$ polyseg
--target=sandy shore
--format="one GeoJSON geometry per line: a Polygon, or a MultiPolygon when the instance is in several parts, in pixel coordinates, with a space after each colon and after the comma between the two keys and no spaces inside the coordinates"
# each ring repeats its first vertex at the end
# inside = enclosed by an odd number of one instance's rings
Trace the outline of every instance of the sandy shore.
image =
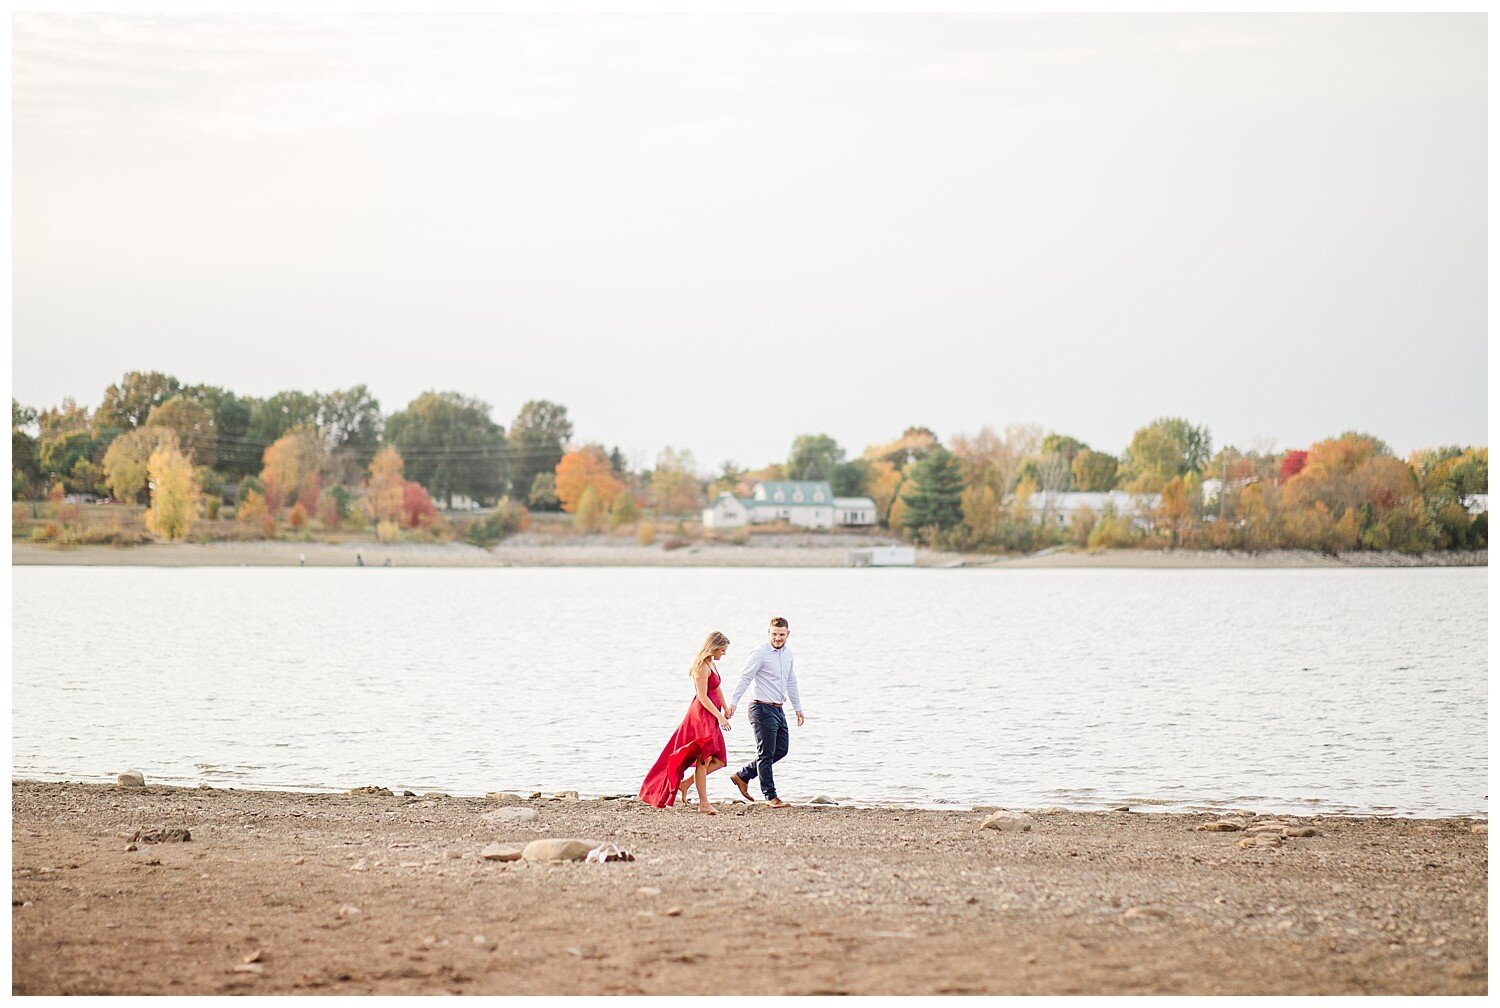
{"type": "MultiPolygon", "coordinates": [[[[152,544],[129,547],[97,546],[60,547],[13,541],[13,565],[137,566],[189,567],[204,566],[297,566],[304,555],[306,566],[353,567],[359,554],[367,566],[435,567],[562,566],[813,567],[845,567],[847,546],[808,545],[795,540],[784,546],[693,545],[673,550],[625,542],[569,544],[503,543],[489,550],[462,543],[422,544],[243,542],[152,544]]],[[[1410,555],[1385,552],[1354,552],[1335,557],[1315,552],[1283,550],[1254,555],[1221,551],[1110,550],[1097,553],[1057,551],[1022,557],[997,557],[918,550],[918,566],[931,568],[998,569],[1067,568],[1232,569],[1466,566],[1487,566],[1487,553],[1479,551],[1410,555]]]]}
{"type": "Polygon", "coordinates": [[[655,811],[636,802],[301,794],[19,782],[13,784],[13,994],[610,994],[936,994],[940,993],[1481,994],[1487,993],[1487,840],[1463,820],[1302,819],[1318,833],[1270,847],[1240,848],[1245,832],[1201,832],[1210,816],[1033,811],[1031,832],[979,830],[983,812],[722,805],[713,819],[682,808],[655,811]],[[487,844],[579,836],[619,844],[636,855],[632,863],[491,862],[476,856],[487,844]],[[187,828],[190,841],[128,844],[135,830],[187,828]],[[536,810],[530,820],[496,823],[482,817],[505,807],[536,810]]]}

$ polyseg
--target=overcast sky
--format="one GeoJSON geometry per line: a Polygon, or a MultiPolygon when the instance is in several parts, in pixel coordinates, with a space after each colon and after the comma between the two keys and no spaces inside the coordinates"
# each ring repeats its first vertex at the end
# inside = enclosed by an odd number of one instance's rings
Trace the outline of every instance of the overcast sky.
{"type": "Polygon", "coordinates": [[[948,436],[1033,421],[1117,454],[1152,417],[1177,414],[1210,428],[1216,444],[1299,446],[1352,428],[1379,435],[1397,449],[1486,441],[1486,25],[1483,15],[498,15],[19,16],[14,23],[14,395],[37,407],[71,395],[90,405],[128,369],[157,369],[253,395],[369,384],[388,413],[428,388],[481,397],[506,427],[524,400],[545,397],[567,405],[581,440],[603,440],[649,462],[664,444],[693,450],[701,469],[779,461],[798,432],[829,432],[854,455],[916,423],[948,436]]]}

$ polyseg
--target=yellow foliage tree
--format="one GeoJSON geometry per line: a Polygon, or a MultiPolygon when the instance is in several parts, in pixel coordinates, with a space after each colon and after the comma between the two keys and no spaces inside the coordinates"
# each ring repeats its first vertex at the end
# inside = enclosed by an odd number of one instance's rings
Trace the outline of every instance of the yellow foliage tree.
{"type": "Polygon", "coordinates": [[[370,517],[378,525],[383,522],[398,523],[401,516],[405,490],[404,463],[400,454],[393,447],[385,447],[374,456],[369,467],[370,477],[366,484],[363,504],[370,517]]]}
{"type": "Polygon", "coordinates": [[[972,541],[977,544],[992,543],[997,536],[1000,518],[1000,506],[995,492],[989,483],[967,487],[960,496],[963,515],[963,523],[972,541]]]}
{"type": "Polygon", "coordinates": [[[592,489],[599,504],[612,500],[622,491],[624,485],[615,477],[609,458],[596,446],[588,445],[565,454],[555,467],[555,494],[565,512],[573,514],[579,506],[586,490],[592,489]]]}
{"type": "Polygon", "coordinates": [[[627,489],[622,489],[614,498],[610,507],[610,519],[613,526],[617,527],[635,522],[639,517],[639,512],[634,499],[634,495],[627,489]]]}
{"type": "Polygon", "coordinates": [[[580,498],[575,502],[574,521],[576,526],[581,530],[587,532],[597,531],[601,525],[604,511],[602,502],[592,486],[586,486],[583,490],[580,498]]]}
{"type": "Polygon", "coordinates": [[[148,473],[151,489],[151,504],[145,516],[147,530],[162,538],[179,540],[186,537],[196,515],[196,508],[200,493],[190,460],[174,446],[164,445],[153,452],[148,462],[148,473]]]}
{"type": "Polygon", "coordinates": [[[145,427],[122,434],[112,441],[103,461],[104,481],[110,492],[116,499],[132,503],[147,486],[149,461],[155,449],[165,446],[180,448],[176,433],[168,427],[145,427]]]}

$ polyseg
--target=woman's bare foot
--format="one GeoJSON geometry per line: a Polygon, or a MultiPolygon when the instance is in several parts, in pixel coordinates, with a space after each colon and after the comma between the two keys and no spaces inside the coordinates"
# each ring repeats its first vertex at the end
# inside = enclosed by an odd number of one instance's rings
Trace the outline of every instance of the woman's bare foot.
{"type": "Polygon", "coordinates": [[[692,783],[692,779],[690,778],[681,783],[678,787],[678,801],[686,804],[689,789],[692,783]]]}

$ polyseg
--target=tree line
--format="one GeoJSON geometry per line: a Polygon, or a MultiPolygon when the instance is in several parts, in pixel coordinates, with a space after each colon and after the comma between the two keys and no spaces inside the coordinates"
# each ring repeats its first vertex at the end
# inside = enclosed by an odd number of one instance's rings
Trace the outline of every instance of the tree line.
{"type": "Polygon", "coordinates": [[[444,525],[437,502],[451,508],[466,498],[491,510],[466,530],[471,540],[489,543],[525,525],[531,511],[563,511],[583,530],[637,523],[642,516],[688,518],[723,491],[747,498],[758,480],[827,480],[837,496],[872,498],[882,527],[924,546],[969,551],[1025,551],[1067,543],[1089,547],[1214,547],[1257,551],[1276,548],[1429,550],[1483,548],[1488,516],[1474,501],[1487,493],[1487,448],[1448,446],[1415,452],[1403,461],[1374,436],[1350,431],[1298,450],[1214,448],[1209,430],[1181,418],[1159,418],[1139,428],[1118,456],[1028,423],[956,435],[946,445],[926,427],[915,426],[852,457],[827,434],[799,435],[783,460],[749,471],[729,462],[705,479],[690,452],[664,448],[650,467],[632,472],[618,447],[576,443],[566,406],[541,399],[525,402],[507,427],[494,420],[490,404],[456,392],[428,391],[388,415],[364,384],[328,393],[287,391],[259,399],[153,372],[130,372],[107,387],[92,412],[72,399],[38,410],[13,401],[13,500],[91,493],[147,505],[145,520],[153,535],[181,539],[197,518],[215,518],[226,505],[241,524],[272,536],[279,529],[373,529],[383,538],[444,525]],[[1093,507],[1056,508],[1060,493],[1122,491],[1093,507]]]}

